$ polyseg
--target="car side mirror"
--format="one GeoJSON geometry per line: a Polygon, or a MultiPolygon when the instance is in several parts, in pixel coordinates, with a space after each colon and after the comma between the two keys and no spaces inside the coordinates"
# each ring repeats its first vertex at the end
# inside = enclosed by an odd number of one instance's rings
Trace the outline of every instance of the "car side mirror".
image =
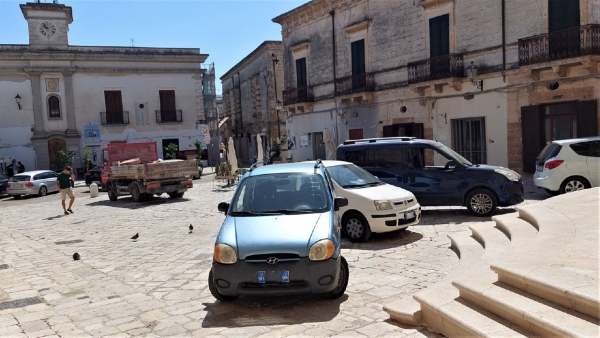
{"type": "Polygon", "coordinates": [[[339,211],[339,209],[348,205],[348,199],[344,197],[335,197],[334,202],[334,209],[335,211],[339,211]]]}
{"type": "Polygon", "coordinates": [[[230,205],[228,202],[222,202],[218,204],[218,211],[222,212],[227,213],[228,210],[230,205]]]}

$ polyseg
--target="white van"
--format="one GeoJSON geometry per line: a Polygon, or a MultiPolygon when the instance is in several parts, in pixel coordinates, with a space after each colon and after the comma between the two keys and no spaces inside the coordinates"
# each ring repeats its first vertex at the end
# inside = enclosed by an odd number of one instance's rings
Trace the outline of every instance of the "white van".
{"type": "Polygon", "coordinates": [[[328,174],[332,178],[337,196],[348,198],[348,206],[340,208],[343,232],[351,242],[363,242],[368,240],[372,232],[381,233],[405,229],[418,223],[421,218],[421,207],[413,194],[406,190],[383,182],[365,170],[351,163],[342,161],[322,161],[328,174]]]}

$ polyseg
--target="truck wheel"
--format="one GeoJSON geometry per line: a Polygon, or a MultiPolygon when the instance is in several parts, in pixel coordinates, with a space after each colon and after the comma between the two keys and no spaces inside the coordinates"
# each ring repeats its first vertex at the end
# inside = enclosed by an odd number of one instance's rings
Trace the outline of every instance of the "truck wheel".
{"type": "Polygon", "coordinates": [[[135,183],[131,183],[129,187],[132,198],[132,200],[136,203],[140,202],[141,200],[141,196],[139,188],[137,184],[137,183],[133,182],[135,183]]]}
{"type": "Polygon", "coordinates": [[[110,201],[116,201],[118,197],[119,196],[115,193],[116,187],[113,187],[113,183],[111,182],[107,182],[106,187],[108,195],[110,201]]]}
{"type": "Polygon", "coordinates": [[[167,194],[171,197],[169,198],[175,199],[180,198],[182,197],[184,193],[182,191],[181,193],[176,191],[173,192],[171,192],[167,194]]]}

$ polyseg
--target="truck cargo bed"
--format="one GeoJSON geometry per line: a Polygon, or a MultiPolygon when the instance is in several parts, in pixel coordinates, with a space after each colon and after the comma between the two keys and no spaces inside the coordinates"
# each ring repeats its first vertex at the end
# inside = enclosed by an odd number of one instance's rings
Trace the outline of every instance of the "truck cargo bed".
{"type": "Polygon", "coordinates": [[[130,165],[112,166],[110,175],[111,179],[120,179],[143,180],[147,181],[154,180],[162,180],[172,178],[176,179],[183,178],[188,178],[197,175],[198,169],[196,160],[165,160],[165,161],[154,163],[140,164],[130,165]]]}

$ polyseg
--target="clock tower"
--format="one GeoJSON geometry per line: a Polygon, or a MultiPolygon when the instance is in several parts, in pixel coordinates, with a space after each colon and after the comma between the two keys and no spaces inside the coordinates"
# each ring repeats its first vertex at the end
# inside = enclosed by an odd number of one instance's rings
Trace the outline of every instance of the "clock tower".
{"type": "Polygon", "coordinates": [[[73,20],[71,7],[60,4],[52,3],[42,3],[36,2],[34,3],[28,3],[20,5],[23,15],[28,22],[29,36],[29,44],[32,49],[68,49],[68,26],[73,20]]]}

